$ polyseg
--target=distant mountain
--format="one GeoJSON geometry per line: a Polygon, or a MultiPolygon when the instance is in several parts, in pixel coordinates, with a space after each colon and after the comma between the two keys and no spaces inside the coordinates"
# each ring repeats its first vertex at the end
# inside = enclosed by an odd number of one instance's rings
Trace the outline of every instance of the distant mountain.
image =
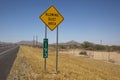
{"type": "MultiPolygon", "coordinates": [[[[17,44],[28,45],[34,45],[32,44],[36,45],[35,40],[34,42],[32,41],[19,41],[21,42],[17,42],[17,44]]],[[[37,46],[38,45],[42,46],[42,43],[41,42],[37,42],[37,46]]]]}
{"type": "Polygon", "coordinates": [[[65,45],[80,45],[80,43],[73,40],[65,43],[67,44],[65,45]]]}
{"type": "Polygon", "coordinates": [[[6,42],[1,42],[0,40],[0,44],[4,44],[6,42]]]}
{"type": "Polygon", "coordinates": [[[15,44],[11,42],[1,42],[0,40],[0,44],[15,44]]]}
{"type": "MultiPolygon", "coordinates": [[[[80,46],[80,43],[76,41],[72,40],[70,41],[69,41],[65,43],[59,43],[59,45],[75,45],[80,46]]],[[[55,45],[57,43],[54,43],[50,45],[55,45]]]]}

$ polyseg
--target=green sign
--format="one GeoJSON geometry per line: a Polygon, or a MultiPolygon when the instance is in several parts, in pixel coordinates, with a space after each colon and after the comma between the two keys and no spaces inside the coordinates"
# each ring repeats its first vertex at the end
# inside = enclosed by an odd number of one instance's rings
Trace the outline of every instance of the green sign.
{"type": "Polygon", "coordinates": [[[43,44],[43,58],[48,58],[48,39],[45,38],[43,44]]]}

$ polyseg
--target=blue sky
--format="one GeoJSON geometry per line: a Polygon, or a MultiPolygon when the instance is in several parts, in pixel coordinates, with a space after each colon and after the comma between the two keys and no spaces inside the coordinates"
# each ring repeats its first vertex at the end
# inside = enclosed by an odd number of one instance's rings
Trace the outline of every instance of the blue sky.
{"type": "MultiPolygon", "coordinates": [[[[0,41],[11,42],[17,42],[23,40],[32,40],[33,36],[36,35],[41,43],[44,37],[44,30],[45,26],[43,22],[39,19],[39,17],[46,9],[52,5],[54,5],[58,10],[64,17],[64,21],[59,25],[59,42],[66,42],[72,40],[73,40],[77,41],[81,43],[85,41],[88,41],[96,43],[100,43],[100,40],[104,41],[103,42],[103,44],[112,45],[120,45],[120,0],[0,0],[0,41]]],[[[54,31],[50,31],[48,28],[48,35],[49,43],[55,43],[56,39],[56,28],[54,31]]]]}

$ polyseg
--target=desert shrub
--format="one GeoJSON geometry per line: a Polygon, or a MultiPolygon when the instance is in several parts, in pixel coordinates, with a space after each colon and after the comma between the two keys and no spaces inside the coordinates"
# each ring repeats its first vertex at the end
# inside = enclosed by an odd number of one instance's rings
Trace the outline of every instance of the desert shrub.
{"type": "Polygon", "coordinates": [[[59,45],[59,49],[66,49],[67,47],[63,45],[59,45]]]}
{"type": "Polygon", "coordinates": [[[120,46],[118,46],[112,45],[114,46],[110,46],[113,52],[114,51],[120,51],[120,46]]]}
{"type": "Polygon", "coordinates": [[[94,48],[96,49],[94,50],[98,50],[102,51],[106,50],[106,47],[103,45],[96,44],[94,48]]]}
{"type": "Polygon", "coordinates": [[[120,54],[120,51],[117,51],[118,54],[120,54]]]}
{"type": "Polygon", "coordinates": [[[112,63],[114,63],[116,62],[112,59],[107,60],[112,63]]]}
{"type": "Polygon", "coordinates": [[[81,51],[79,54],[79,55],[83,55],[87,56],[87,52],[86,51],[81,51]]]}
{"type": "Polygon", "coordinates": [[[82,48],[87,49],[92,48],[93,50],[94,44],[93,43],[86,41],[85,42],[81,44],[82,48]]]}
{"type": "Polygon", "coordinates": [[[107,45],[95,44],[91,42],[86,41],[82,43],[81,44],[81,48],[85,49],[86,50],[90,50],[103,51],[109,51],[107,52],[114,51],[120,51],[120,46],[115,45],[109,46],[107,45]]]}

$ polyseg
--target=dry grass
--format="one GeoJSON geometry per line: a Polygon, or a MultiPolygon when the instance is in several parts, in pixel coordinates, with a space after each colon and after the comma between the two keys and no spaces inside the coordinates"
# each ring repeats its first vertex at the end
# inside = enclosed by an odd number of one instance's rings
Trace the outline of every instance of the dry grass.
{"type": "Polygon", "coordinates": [[[73,54],[71,55],[78,56],[82,56],[78,53],[82,52],[86,52],[88,56],[85,57],[87,57],[98,60],[100,60],[104,61],[109,62],[109,61],[115,64],[120,65],[120,54],[117,52],[111,52],[97,51],[91,51],[87,50],[75,49],[70,49],[68,50],[60,50],[60,53],[73,54]]]}
{"type": "Polygon", "coordinates": [[[44,60],[42,56],[42,49],[34,48],[25,46],[21,46],[17,57],[15,61],[9,76],[8,75],[8,80],[120,80],[120,66],[107,63],[101,61],[97,61],[92,59],[80,57],[73,56],[68,54],[59,54],[59,72],[58,74],[54,74],[55,70],[55,59],[56,59],[55,55],[55,51],[53,50],[49,50],[49,58],[47,58],[47,73],[44,73],[44,69],[43,66],[44,60]]]}

